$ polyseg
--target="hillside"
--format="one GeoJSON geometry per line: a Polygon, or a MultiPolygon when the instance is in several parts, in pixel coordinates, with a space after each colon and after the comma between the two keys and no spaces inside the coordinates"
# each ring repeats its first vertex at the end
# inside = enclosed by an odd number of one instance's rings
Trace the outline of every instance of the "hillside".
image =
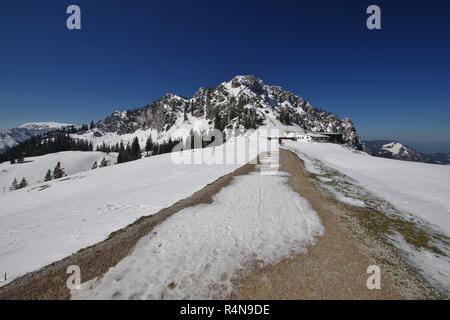
{"type": "Polygon", "coordinates": [[[52,122],[38,122],[34,123],[26,123],[14,128],[6,130],[0,130],[0,153],[4,152],[6,149],[11,148],[20,143],[34,136],[42,135],[42,134],[63,128],[72,126],[71,124],[67,124],[52,122]]]}
{"type": "Polygon", "coordinates": [[[443,166],[386,159],[370,156],[362,152],[353,151],[342,146],[331,144],[307,144],[288,142],[287,146],[298,154],[305,163],[307,170],[316,175],[323,187],[327,190],[339,201],[368,209],[367,214],[356,216],[368,227],[379,236],[385,238],[403,251],[406,257],[436,286],[443,287],[445,291],[450,292],[450,254],[448,243],[450,236],[450,184],[450,166],[443,166]]]}
{"type": "MultiPolygon", "coordinates": [[[[7,181],[8,188],[13,175],[26,175],[33,183],[42,180],[48,167],[52,167],[60,160],[68,173],[79,171],[61,179],[37,184],[12,192],[0,193],[0,270],[8,274],[8,282],[19,276],[70,255],[83,248],[103,240],[112,232],[125,227],[141,217],[151,215],[189,196],[220,177],[233,171],[253,159],[257,156],[257,145],[252,145],[247,156],[231,164],[223,164],[223,160],[215,164],[202,163],[197,165],[188,161],[191,156],[203,159],[211,149],[201,149],[150,157],[136,161],[93,170],[89,170],[94,161],[102,158],[104,154],[97,152],[67,152],[38,157],[31,162],[19,165],[1,164],[2,168],[10,171],[4,172],[1,181],[7,181]],[[87,171],[80,172],[84,167],[87,171]]],[[[233,152],[236,144],[242,147],[246,141],[241,137],[217,148],[214,153],[214,158],[218,159],[233,152]]],[[[260,150],[264,150],[263,144],[260,150]]]]}
{"type": "Polygon", "coordinates": [[[108,155],[102,152],[80,152],[69,151],[65,152],[60,152],[37,157],[26,158],[24,163],[18,163],[12,164],[9,162],[0,163],[0,188],[1,192],[6,192],[15,178],[19,181],[23,178],[26,178],[30,186],[43,182],[48,169],[53,170],[59,161],[62,165],[66,174],[70,175],[89,170],[91,170],[94,162],[100,163],[104,157],[112,164],[116,164],[116,155],[112,154],[108,155]]]}

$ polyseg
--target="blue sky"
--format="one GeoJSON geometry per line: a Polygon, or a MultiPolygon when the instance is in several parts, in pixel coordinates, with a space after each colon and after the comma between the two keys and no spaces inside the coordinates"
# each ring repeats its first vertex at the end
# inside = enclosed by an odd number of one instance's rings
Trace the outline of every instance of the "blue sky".
{"type": "Polygon", "coordinates": [[[389,138],[407,142],[426,151],[450,151],[450,3],[446,1],[320,1],[215,0],[191,1],[157,0],[147,1],[89,0],[55,1],[2,1],[0,13],[0,128],[12,127],[24,122],[35,121],[85,122],[102,119],[114,110],[140,107],[168,92],[190,97],[200,86],[214,86],[239,74],[253,74],[269,84],[277,84],[305,98],[314,105],[352,119],[365,139],[389,138]],[[365,26],[367,5],[377,3],[382,9],[382,31],[369,31],[365,26]],[[68,31],[65,25],[66,7],[71,4],[80,5],[82,13],[82,31],[68,31]]]}

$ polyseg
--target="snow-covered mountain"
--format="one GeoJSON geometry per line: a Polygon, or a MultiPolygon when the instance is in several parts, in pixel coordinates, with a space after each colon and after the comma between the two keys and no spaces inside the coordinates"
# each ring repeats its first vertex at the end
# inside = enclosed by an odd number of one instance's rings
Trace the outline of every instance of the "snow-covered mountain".
{"type": "Polygon", "coordinates": [[[387,158],[401,160],[418,162],[438,164],[450,164],[450,155],[442,154],[428,154],[422,153],[402,143],[396,141],[382,140],[375,140],[373,141],[364,141],[364,150],[370,154],[374,156],[387,158]]]}
{"type": "Polygon", "coordinates": [[[126,111],[117,111],[98,123],[95,129],[75,135],[80,138],[87,139],[98,145],[104,142],[113,145],[120,141],[129,142],[137,135],[142,145],[147,137],[151,134],[154,141],[163,141],[183,137],[192,129],[199,131],[206,131],[213,128],[223,130],[227,133],[256,128],[263,126],[279,128],[293,127],[319,132],[342,133],[344,142],[356,149],[362,149],[361,140],[351,120],[346,118],[342,120],[333,114],[314,107],[308,102],[302,98],[277,86],[271,86],[252,76],[236,76],[232,80],[225,82],[214,88],[200,88],[191,99],[171,94],[166,94],[160,99],[142,108],[126,111]]]}
{"type": "Polygon", "coordinates": [[[0,130],[0,153],[34,136],[44,134],[48,132],[66,127],[71,126],[71,124],[67,124],[52,122],[37,122],[35,123],[26,123],[19,126],[15,128],[4,130],[0,130]]]}

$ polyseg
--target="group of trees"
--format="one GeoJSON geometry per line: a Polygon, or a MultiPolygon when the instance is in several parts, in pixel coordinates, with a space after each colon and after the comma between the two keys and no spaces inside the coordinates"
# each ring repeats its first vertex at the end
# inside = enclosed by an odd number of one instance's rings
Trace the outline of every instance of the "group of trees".
{"type": "Polygon", "coordinates": [[[16,178],[15,178],[10,188],[10,191],[12,191],[20,189],[28,186],[28,183],[24,176],[19,184],[16,178]]]}
{"type": "MultiPolygon", "coordinates": [[[[206,135],[197,132],[193,130],[191,130],[188,136],[184,139],[173,139],[169,138],[167,141],[159,143],[154,143],[150,140],[151,141],[147,140],[146,149],[147,154],[151,151],[151,155],[157,155],[172,152],[175,146],[179,144],[183,144],[183,150],[187,150],[199,148],[204,148],[208,146],[215,141],[214,137],[209,137],[206,135]]],[[[225,137],[223,137],[224,142],[225,141],[225,137]]]]}
{"type": "Polygon", "coordinates": [[[58,179],[63,177],[66,175],[65,171],[60,162],[58,162],[52,172],[50,169],[49,169],[46,174],[44,180],[45,181],[49,181],[54,179],[58,179]]]}
{"type": "MultiPolygon", "coordinates": [[[[53,171],[49,169],[46,174],[44,178],[44,181],[49,181],[54,179],[58,179],[63,177],[66,175],[65,171],[60,162],[59,161],[53,170],[53,171]]],[[[25,177],[20,181],[22,182],[18,183],[17,179],[15,178],[10,188],[10,191],[12,191],[20,189],[25,187],[29,185],[25,177]]]]}
{"type": "Polygon", "coordinates": [[[117,160],[117,163],[122,163],[136,160],[141,158],[141,150],[138,138],[134,137],[132,144],[128,143],[127,144],[125,148],[122,141],[119,147],[119,152],[117,160]]]}
{"type": "Polygon", "coordinates": [[[103,141],[104,142],[100,145],[97,145],[96,150],[97,151],[104,152],[108,154],[111,152],[119,152],[120,148],[120,147],[119,143],[113,146],[108,145],[103,141]]]}
{"type": "Polygon", "coordinates": [[[282,108],[279,112],[279,121],[284,124],[287,125],[291,125],[293,123],[293,119],[291,114],[287,111],[283,109],[282,108]]]}
{"type": "Polygon", "coordinates": [[[21,162],[26,157],[40,156],[42,155],[64,151],[93,151],[93,144],[87,140],[72,138],[69,133],[60,132],[51,134],[38,137],[33,137],[17,145],[0,155],[0,162],[9,161],[12,163],[21,162]]]}
{"type": "Polygon", "coordinates": [[[99,165],[97,161],[95,161],[92,167],[92,170],[99,168],[105,167],[109,165],[109,161],[105,159],[105,158],[104,156],[102,160],[99,165]]]}
{"type": "Polygon", "coordinates": [[[126,148],[122,140],[121,142],[111,146],[112,145],[106,144],[103,140],[103,143],[99,145],[97,145],[96,150],[97,151],[103,152],[108,154],[112,152],[118,153],[123,152],[126,148]]]}
{"type": "Polygon", "coordinates": [[[82,125],[79,131],[78,129],[77,132],[85,132],[89,130],[92,130],[97,127],[96,126],[94,122],[92,120],[90,124],[91,125],[83,124],[82,125]]]}
{"type": "Polygon", "coordinates": [[[169,153],[173,150],[175,146],[181,142],[183,141],[181,140],[172,140],[170,137],[169,140],[165,141],[166,142],[156,143],[152,144],[151,153],[152,156],[162,154],[169,153]]]}
{"type": "MultiPolygon", "coordinates": [[[[145,146],[145,156],[151,156],[173,152],[172,151],[178,144],[183,143],[183,149],[205,148],[210,142],[203,139],[202,135],[192,130],[191,130],[190,134],[184,141],[181,139],[175,139],[169,138],[168,140],[158,143],[153,142],[151,135],[147,138],[145,146]]],[[[136,136],[131,143],[127,143],[126,147],[122,141],[114,146],[109,146],[104,143],[96,147],[98,151],[109,152],[118,152],[117,164],[136,160],[141,158],[142,153],[138,138],[136,136]]]]}
{"type": "Polygon", "coordinates": [[[214,128],[222,132],[223,132],[226,127],[227,123],[226,119],[222,118],[219,113],[217,113],[214,120],[214,128]]]}

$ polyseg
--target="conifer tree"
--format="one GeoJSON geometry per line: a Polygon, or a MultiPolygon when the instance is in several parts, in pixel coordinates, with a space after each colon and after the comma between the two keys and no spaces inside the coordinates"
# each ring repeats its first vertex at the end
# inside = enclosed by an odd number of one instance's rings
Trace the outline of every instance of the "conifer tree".
{"type": "Polygon", "coordinates": [[[44,180],[45,181],[49,181],[53,179],[53,177],[50,169],[49,169],[46,174],[44,180]]]}
{"type": "Polygon", "coordinates": [[[24,176],[23,179],[22,178],[20,185],[19,183],[19,188],[24,188],[28,186],[28,183],[26,179],[25,178],[24,176]]]}
{"type": "Polygon", "coordinates": [[[18,183],[16,177],[12,183],[11,188],[10,186],[10,191],[13,191],[18,189],[19,187],[18,183]]]}
{"type": "Polygon", "coordinates": [[[59,161],[54,169],[53,173],[53,177],[54,179],[58,179],[64,176],[65,176],[65,172],[63,168],[62,167],[60,162],[59,161]]]}
{"type": "Polygon", "coordinates": [[[132,144],[131,149],[131,157],[129,157],[133,160],[140,159],[141,157],[141,151],[139,141],[137,137],[135,137],[132,144]]]}
{"type": "Polygon", "coordinates": [[[150,151],[151,152],[153,148],[153,144],[152,137],[150,134],[149,137],[147,139],[145,148],[146,154],[147,157],[150,151]]]}
{"type": "Polygon", "coordinates": [[[93,170],[98,168],[98,164],[97,161],[95,161],[91,169],[93,170]]]}
{"type": "Polygon", "coordinates": [[[104,156],[100,164],[100,167],[104,167],[108,166],[108,162],[105,158],[104,156]]]}

